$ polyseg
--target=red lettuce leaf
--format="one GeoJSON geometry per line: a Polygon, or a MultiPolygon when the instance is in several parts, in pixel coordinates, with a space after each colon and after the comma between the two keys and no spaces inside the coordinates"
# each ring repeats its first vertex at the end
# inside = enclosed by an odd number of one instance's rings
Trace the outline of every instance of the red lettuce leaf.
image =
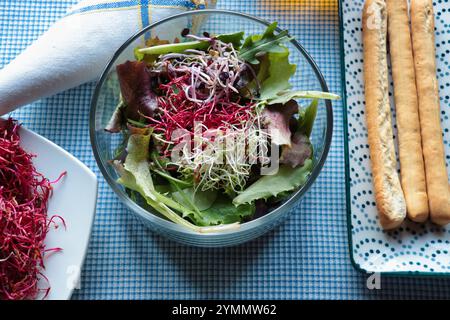
{"type": "Polygon", "coordinates": [[[127,118],[138,121],[141,115],[148,116],[152,116],[157,107],[157,98],[151,87],[151,78],[146,66],[146,62],[136,61],[128,61],[123,64],[118,65],[116,68],[118,75],[122,96],[126,105],[125,114],[127,118]]]}
{"type": "Polygon", "coordinates": [[[285,164],[295,168],[304,164],[306,160],[310,158],[312,154],[311,144],[308,137],[304,133],[296,132],[293,136],[291,140],[291,146],[283,145],[280,160],[280,164],[285,164]]]}
{"type": "Polygon", "coordinates": [[[292,116],[298,112],[298,105],[293,99],[287,103],[283,105],[279,104],[268,106],[264,109],[263,114],[263,119],[272,138],[272,142],[278,145],[291,145],[291,132],[289,126],[290,120],[292,116]]]}

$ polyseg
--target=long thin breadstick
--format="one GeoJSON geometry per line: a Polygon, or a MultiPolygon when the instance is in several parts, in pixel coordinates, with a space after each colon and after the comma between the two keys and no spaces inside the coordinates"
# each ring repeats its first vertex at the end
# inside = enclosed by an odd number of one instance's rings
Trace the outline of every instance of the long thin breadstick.
{"type": "Polygon", "coordinates": [[[434,23],[434,16],[432,0],[411,0],[411,23],[416,81],[418,92],[419,109],[422,140],[430,213],[432,221],[440,225],[444,225],[450,222],[450,195],[446,165],[445,160],[445,155],[440,118],[440,111],[438,85],[436,74],[434,23]]]}
{"type": "Polygon", "coordinates": [[[397,119],[400,164],[401,168],[401,183],[406,201],[408,217],[412,220],[418,222],[423,222],[428,219],[429,213],[424,163],[423,157],[416,84],[413,55],[410,32],[407,0],[387,0],[388,24],[388,31],[394,90],[395,104],[397,119]]]}
{"type": "Polygon", "coordinates": [[[391,229],[400,225],[406,216],[406,205],[396,168],[396,161],[388,91],[388,73],[386,48],[387,42],[387,14],[385,1],[379,0],[367,0],[364,7],[363,14],[364,73],[366,105],[366,113],[372,170],[376,201],[381,224],[384,229],[391,229]]]}

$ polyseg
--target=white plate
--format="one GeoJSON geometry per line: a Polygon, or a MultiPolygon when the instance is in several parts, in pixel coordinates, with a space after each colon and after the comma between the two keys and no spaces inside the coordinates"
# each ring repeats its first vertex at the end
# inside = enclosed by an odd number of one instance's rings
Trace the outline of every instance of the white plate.
{"type": "MultiPolygon", "coordinates": [[[[421,225],[407,221],[397,230],[388,232],[383,231],[380,226],[374,199],[364,107],[363,54],[361,27],[363,0],[341,0],[341,12],[343,39],[347,118],[349,160],[347,171],[349,179],[347,183],[348,191],[348,216],[352,262],[357,269],[368,272],[380,272],[390,274],[399,274],[445,276],[450,276],[450,225],[442,228],[429,223],[421,225]]],[[[437,73],[440,87],[441,121],[444,132],[447,165],[450,165],[450,66],[448,62],[450,57],[450,34],[448,24],[450,18],[449,1],[435,1],[436,49],[437,73]]],[[[394,106],[392,84],[390,84],[391,106],[394,106]]],[[[392,109],[394,119],[396,110],[392,109]]]]}
{"type": "MultiPolygon", "coordinates": [[[[47,248],[61,247],[63,251],[51,254],[44,260],[45,264],[44,274],[48,278],[51,288],[47,299],[58,300],[65,300],[70,298],[79,276],[87,250],[96,207],[97,191],[97,179],[93,172],[72,155],[55,144],[33,132],[22,127],[20,132],[21,138],[21,144],[25,150],[36,155],[33,162],[38,171],[51,181],[55,180],[62,172],[66,171],[67,175],[54,185],[54,192],[49,201],[48,215],[59,215],[65,220],[67,227],[51,228],[45,242],[47,248]]],[[[47,285],[45,281],[41,281],[42,287],[47,285]]]]}

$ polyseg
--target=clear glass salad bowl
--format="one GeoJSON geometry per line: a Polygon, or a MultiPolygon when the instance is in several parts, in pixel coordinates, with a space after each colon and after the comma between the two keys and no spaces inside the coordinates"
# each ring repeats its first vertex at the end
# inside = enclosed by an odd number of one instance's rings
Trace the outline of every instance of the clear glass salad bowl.
{"type": "MultiPolygon", "coordinates": [[[[333,123],[331,102],[327,100],[320,100],[317,115],[311,136],[311,140],[314,150],[314,167],[305,185],[295,192],[279,206],[268,213],[251,221],[243,223],[235,230],[213,233],[197,233],[165,219],[134,202],[127,194],[122,186],[116,182],[118,175],[109,161],[113,158],[115,149],[122,140],[121,134],[109,134],[104,129],[116,107],[119,99],[120,90],[115,66],[129,60],[134,60],[133,49],[138,46],[142,46],[146,39],[157,37],[161,39],[171,39],[180,38],[181,31],[187,27],[191,29],[191,33],[200,35],[206,32],[210,34],[223,34],[244,31],[246,35],[263,33],[269,23],[258,18],[235,12],[216,10],[189,11],[188,12],[166,18],[147,27],[132,37],[121,46],[108,64],[97,85],[93,96],[90,115],[90,136],[94,154],[99,167],[107,182],[125,205],[147,226],[152,230],[175,241],[189,245],[207,247],[217,247],[237,245],[258,237],[275,227],[287,216],[293,207],[306,193],[320,173],[328,153],[332,136],[332,127],[333,123]]],[[[291,80],[294,89],[302,90],[329,91],[322,75],[313,59],[297,41],[293,40],[286,44],[290,51],[290,62],[297,64],[297,71],[291,80]]],[[[303,106],[310,102],[298,100],[299,105],[303,106]]]]}

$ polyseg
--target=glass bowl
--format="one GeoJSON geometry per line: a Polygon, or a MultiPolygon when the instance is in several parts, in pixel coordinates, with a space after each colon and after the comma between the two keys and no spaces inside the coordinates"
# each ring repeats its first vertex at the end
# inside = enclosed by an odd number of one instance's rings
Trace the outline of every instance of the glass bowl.
{"type": "MultiPolygon", "coordinates": [[[[104,131],[106,125],[117,105],[120,91],[115,66],[128,60],[134,60],[133,49],[144,44],[145,40],[156,36],[171,41],[180,36],[181,31],[186,27],[190,28],[192,33],[201,35],[204,31],[213,34],[220,34],[244,31],[246,35],[263,32],[269,23],[258,18],[235,12],[219,10],[188,11],[159,21],[145,28],[132,37],[119,48],[105,69],[97,85],[93,95],[90,114],[90,136],[94,154],[99,167],[103,175],[113,190],[125,205],[147,226],[152,230],[168,238],[187,245],[206,247],[220,247],[240,244],[260,236],[278,225],[289,213],[294,205],[298,203],[311,186],[321,171],[329,150],[332,136],[332,127],[333,123],[331,102],[321,100],[311,138],[314,149],[314,166],[312,172],[304,186],[295,192],[279,206],[263,216],[248,222],[242,223],[238,229],[219,233],[197,233],[171,222],[140,206],[129,198],[123,187],[116,182],[118,175],[108,161],[113,158],[114,150],[122,140],[121,134],[111,134],[104,131]]],[[[329,91],[322,75],[313,59],[297,41],[293,40],[287,44],[290,50],[290,62],[297,64],[297,71],[291,81],[295,89],[329,91]]],[[[299,104],[303,105],[310,102],[299,100],[299,104]]]]}

